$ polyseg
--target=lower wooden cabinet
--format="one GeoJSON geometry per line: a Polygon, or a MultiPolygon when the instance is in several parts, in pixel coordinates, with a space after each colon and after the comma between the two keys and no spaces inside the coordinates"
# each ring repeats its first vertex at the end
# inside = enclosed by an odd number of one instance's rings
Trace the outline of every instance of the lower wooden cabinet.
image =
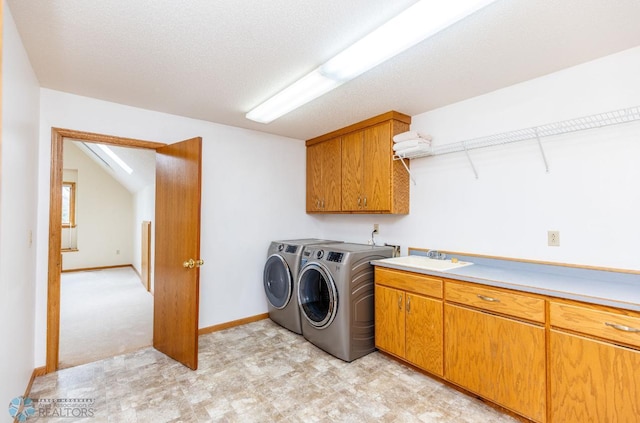
{"type": "Polygon", "coordinates": [[[376,347],[401,358],[405,358],[405,328],[406,323],[404,307],[404,291],[375,284],[375,341],[376,347]]]}
{"type": "Polygon", "coordinates": [[[443,371],[442,327],[443,323],[442,301],[384,286],[376,285],[375,289],[376,305],[375,331],[376,347],[404,359],[414,365],[442,377],[443,371]]]}
{"type": "Polygon", "coordinates": [[[552,329],[550,333],[550,352],[549,356],[550,376],[551,421],[559,423],[609,422],[614,423],[637,423],[640,419],[640,351],[552,329]]]}
{"type": "Polygon", "coordinates": [[[405,297],[406,309],[405,356],[408,361],[419,367],[439,376],[443,376],[443,346],[442,342],[443,316],[442,301],[406,292],[405,297]]]}
{"type": "Polygon", "coordinates": [[[551,421],[564,423],[583,422],[640,422],[640,314],[588,306],[579,304],[551,301],[550,308],[549,363],[551,414],[551,421]]]}
{"type": "Polygon", "coordinates": [[[546,378],[545,355],[545,327],[522,322],[451,304],[445,304],[444,354],[446,361],[444,374],[446,379],[498,404],[536,421],[542,422],[546,420],[546,378]]]}
{"type": "Polygon", "coordinates": [[[640,312],[596,305],[459,281],[434,277],[417,273],[375,267],[375,325],[376,347],[535,422],[568,423],[640,423],[640,312]]]}

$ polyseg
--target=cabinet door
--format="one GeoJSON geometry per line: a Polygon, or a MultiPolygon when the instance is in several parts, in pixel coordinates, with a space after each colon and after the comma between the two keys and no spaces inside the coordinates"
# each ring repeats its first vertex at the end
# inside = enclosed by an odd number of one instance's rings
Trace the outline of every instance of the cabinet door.
{"type": "Polygon", "coordinates": [[[442,301],[428,298],[406,292],[406,359],[415,365],[439,376],[443,376],[443,305],[442,301]]]}
{"type": "Polygon", "coordinates": [[[307,147],[307,183],[306,208],[308,212],[333,212],[341,210],[341,138],[335,138],[324,142],[312,145],[307,147]]]}
{"type": "Polygon", "coordinates": [[[405,296],[403,291],[378,285],[375,285],[375,343],[378,348],[402,358],[405,356],[405,317],[404,306],[405,296]]]}
{"type": "Polygon", "coordinates": [[[332,212],[341,211],[341,164],[342,160],[341,155],[341,138],[334,138],[334,139],[321,143],[322,147],[322,177],[323,201],[322,205],[325,212],[332,212]]]}
{"type": "Polygon", "coordinates": [[[362,209],[363,202],[362,193],[363,163],[363,131],[357,131],[342,137],[342,209],[345,211],[357,211],[362,209]]]}
{"type": "Polygon", "coordinates": [[[306,150],[307,155],[306,180],[306,208],[307,212],[320,211],[321,199],[323,194],[322,181],[322,163],[323,159],[322,144],[316,144],[307,147],[306,150]]]}
{"type": "Polygon", "coordinates": [[[551,421],[566,423],[598,422],[625,423],[638,422],[640,414],[640,351],[625,348],[575,335],[568,334],[555,330],[550,330],[550,361],[551,421]]]}
{"type": "Polygon", "coordinates": [[[364,133],[363,178],[363,209],[370,211],[391,211],[392,157],[391,123],[387,122],[365,129],[364,133]]]}
{"type": "Polygon", "coordinates": [[[546,421],[546,411],[545,330],[541,327],[457,306],[445,304],[445,378],[465,388],[529,418],[539,422],[546,421]]]}

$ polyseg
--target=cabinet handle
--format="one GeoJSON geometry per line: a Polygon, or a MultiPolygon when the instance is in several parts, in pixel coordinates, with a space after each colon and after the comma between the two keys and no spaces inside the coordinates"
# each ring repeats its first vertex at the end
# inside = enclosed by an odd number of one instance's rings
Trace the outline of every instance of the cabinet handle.
{"type": "Polygon", "coordinates": [[[321,203],[322,205],[322,209],[326,208],[325,207],[325,203],[324,198],[321,203]]]}
{"type": "Polygon", "coordinates": [[[410,298],[412,297],[408,296],[407,295],[407,299],[406,312],[409,313],[410,313],[410,298]]]}
{"type": "Polygon", "coordinates": [[[640,329],[635,328],[623,325],[607,322],[605,322],[605,325],[621,331],[632,333],[640,333],[640,329]]]}
{"type": "Polygon", "coordinates": [[[358,196],[357,205],[359,209],[361,206],[361,198],[362,197],[358,196]]]}
{"type": "Polygon", "coordinates": [[[490,302],[500,302],[500,300],[495,298],[490,297],[479,294],[477,294],[477,297],[485,301],[490,302]]]}
{"type": "Polygon", "coordinates": [[[316,209],[320,209],[320,201],[318,198],[316,201],[316,209]]]}
{"type": "Polygon", "coordinates": [[[364,207],[367,208],[367,197],[364,197],[364,207]]]}
{"type": "Polygon", "coordinates": [[[402,299],[402,295],[401,293],[398,297],[398,305],[400,312],[402,309],[402,303],[403,303],[402,299]]]}

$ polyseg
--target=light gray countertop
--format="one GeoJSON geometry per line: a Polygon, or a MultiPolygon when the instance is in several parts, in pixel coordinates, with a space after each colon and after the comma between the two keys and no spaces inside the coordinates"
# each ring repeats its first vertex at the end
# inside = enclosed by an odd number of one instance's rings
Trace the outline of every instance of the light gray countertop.
{"type": "Polygon", "coordinates": [[[580,301],[631,310],[640,311],[640,274],[587,269],[564,266],[475,257],[454,254],[446,257],[475,264],[444,271],[429,270],[396,262],[392,259],[375,260],[370,263],[378,266],[453,279],[555,297],[580,301]]]}

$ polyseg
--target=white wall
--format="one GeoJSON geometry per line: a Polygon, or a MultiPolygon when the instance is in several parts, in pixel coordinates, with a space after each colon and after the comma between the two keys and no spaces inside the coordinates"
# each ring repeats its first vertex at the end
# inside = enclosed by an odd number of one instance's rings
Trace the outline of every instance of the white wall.
{"type": "Polygon", "coordinates": [[[36,237],[37,179],[39,91],[38,83],[23,47],[7,4],[3,0],[2,45],[2,124],[0,176],[0,289],[0,369],[0,422],[11,422],[6,406],[11,399],[24,393],[34,368],[34,327],[35,273],[33,265],[35,261],[35,248],[29,241],[31,232],[36,237]]]}
{"type": "Polygon", "coordinates": [[[36,363],[41,366],[45,360],[48,213],[49,201],[50,132],[52,126],[167,143],[171,143],[196,136],[203,137],[203,149],[201,255],[206,264],[201,268],[200,313],[200,328],[266,312],[267,308],[262,286],[262,272],[269,242],[275,239],[313,237],[319,235],[319,230],[305,213],[305,147],[302,141],[95,100],[41,88],[40,151],[39,204],[38,221],[42,229],[38,240],[36,326],[36,363]]]}
{"type": "MultiPolygon", "coordinates": [[[[365,242],[370,236],[372,223],[380,223],[379,242],[400,243],[405,255],[408,246],[548,261],[640,270],[640,230],[640,195],[637,187],[640,182],[640,122],[541,139],[551,168],[547,175],[536,141],[530,141],[469,152],[480,175],[477,181],[463,152],[412,160],[411,166],[416,185],[411,185],[411,213],[407,216],[319,216],[315,218],[323,228],[323,236],[365,242]],[[547,230],[560,230],[560,247],[547,247],[547,230]]],[[[587,115],[640,105],[640,47],[623,52],[413,117],[411,128],[433,134],[435,144],[444,144],[587,115]]]]}
{"type": "Polygon", "coordinates": [[[77,170],[76,197],[76,230],[78,251],[63,252],[63,270],[133,264],[134,235],[132,231],[134,216],[133,195],[98,164],[79,149],[73,142],[65,141],[63,163],[65,169],[77,170]]]}

